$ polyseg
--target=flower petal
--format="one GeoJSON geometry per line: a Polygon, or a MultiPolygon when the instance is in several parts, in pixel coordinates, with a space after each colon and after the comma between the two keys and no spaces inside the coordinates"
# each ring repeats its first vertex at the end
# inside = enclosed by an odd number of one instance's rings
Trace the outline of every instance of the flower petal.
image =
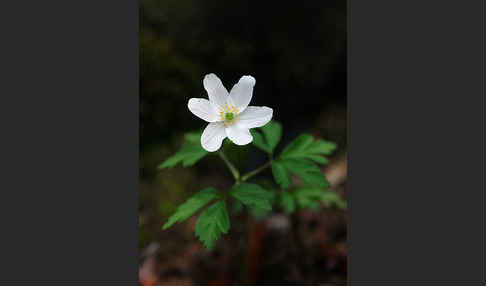
{"type": "Polygon", "coordinates": [[[213,122],[220,121],[221,119],[216,109],[209,101],[209,100],[202,98],[191,98],[187,104],[187,106],[192,113],[203,120],[209,122],[213,122]]]}
{"type": "Polygon", "coordinates": [[[242,127],[249,128],[254,128],[263,126],[268,123],[271,119],[273,115],[273,109],[265,106],[260,107],[254,106],[248,106],[243,112],[238,115],[238,125],[242,127]]]}
{"type": "Polygon", "coordinates": [[[226,138],[225,125],[221,122],[212,122],[214,123],[209,123],[203,132],[201,138],[201,144],[204,149],[210,152],[213,152],[217,150],[221,147],[222,141],[226,138]]]}
{"type": "Polygon", "coordinates": [[[233,125],[226,127],[226,133],[229,139],[237,145],[244,145],[248,144],[252,142],[253,138],[249,131],[249,129],[241,126],[238,123],[233,125]]]}
{"type": "Polygon", "coordinates": [[[240,113],[247,107],[251,100],[254,86],[256,82],[255,78],[251,76],[244,76],[240,78],[238,83],[234,85],[230,92],[228,102],[233,105],[238,109],[240,113]]]}
{"type": "Polygon", "coordinates": [[[208,94],[209,100],[214,107],[221,108],[226,105],[228,96],[228,92],[223,85],[221,81],[215,74],[212,73],[205,76],[203,82],[204,87],[208,94]]]}
{"type": "Polygon", "coordinates": [[[216,108],[211,105],[209,100],[201,98],[191,98],[188,102],[188,107],[191,112],[195,115],[204,120],[208,122],[215,122],[220,121],[220,117],[218,114],[216,108]]]}

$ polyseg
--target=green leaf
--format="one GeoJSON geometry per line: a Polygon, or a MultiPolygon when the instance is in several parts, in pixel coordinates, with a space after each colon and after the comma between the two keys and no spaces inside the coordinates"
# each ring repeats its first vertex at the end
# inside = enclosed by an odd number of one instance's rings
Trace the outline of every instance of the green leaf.
{"type": "Polygon", "coordinates": [[[314,209],[314,210],[319,208],[319,202],[318,204],[320,193],[322,190],[318,188],[299,188],[294,191],[294,194],[297,205],[301,208],[307,208],[314,209]]]}
{"type": "Polygon", "coordinates": [[[285,159],[309,159],[314,161],[320,164],[327,164],[328,160],[322,155],[328,155],[332,153],[336,148],[336,144],[332,142],[327,141],[320,139],[314,141],[312,136],[308,134],[303,134],[297,138],[287,146],[284,149],[280,155],[280,158],[285,159]]]}
{"type": "Polygon", "coordinates": [[[312,186],[323,187],[329,187],[329,183],[327,179],[323,173],[319,171],[310,171],[306,172],[306,171],[299,172],[301,173],[294,172],[297,176],[301,177],[304,182],[312,186]]]}
{"type": "Polygon", "coordinates": [[[317,163],[322,164],[328,164],[329,162],[330,161],[326,158],[322,156],[316,155],[309,155],[305,157],[309,158],[317,163]]]}
{"type": "Polygon", "coordinates": [[[328,159],[321,155],[331,154],[336,148],[336,144],[321,139],[315,140],[310,134],[302,134],[284,148],[277,160],[277,162],[282,165],[275,167],[274,174],[275,180],[284,187],[286,182],[285,178],[285,170],[289,171],[300,178],[305,182],[313,186],[324,187],[330,186],[326,178],[315,163],[322,164],[328,164],[328,159]]]}
{"type": "Polygon", "coordinates": [[[252,141],[254,145],[265,152],[270,154],[272,152],[270,148],[265,141],[265,140],[262,134],[254,130],[250,130],[251,134],[253,138],[253,141],[252,141]]]}
{"type": "Polygon", "coordinates": [[[333,205],[337,206],[338,208],[345,209],[346,207],[346,202],[341,199],[336,193],[326,190],[320,188],[306,187],[295,189],[294,194],[295,198],[298,205],[303,208],[312,208],[314,209],[318,207],[318,202],[322,202],[326,207],[333,205]]]}
{"type": "MultiPolygon", "coordinates": [[[[257,221],[259,221],[263,219],[270,213],[271,213],[271,209],[265,208],[261,208],[258,206],[250,205],[249,207],[248,205],[248,210],[252,217],[257,221]]],[[[268,200],[270,205],[274,205],[274,202],[277,198],[277,191],[273,190],[266,190],[268,194],[268,200]]],[[[234,200],[237,201],[239,200],[234,200]]]]}
{"type": "Polygon", "coordinates": [[[328,191],[323,191],[320,197],[321,200],[326,207],[333,205],[341,209],[346,209],[347,207],[347,203],[343,200],[342,200],[340,196],[334,192],[328,191]]]}
{"type": "Polygon", "coordinates": [[[228,214],[226,209],[226,205],[224,201],[220,201],[215,203],[206,209],[199,217],[196,224],[195,229],[195,234],[203,243],[207,250],[211,250],[214,246],[215,241],[219,239],[222,233],[227,233],[230,227],[230,222],[228,214]]]}
{"type": "Polygon", "coordinates": [[[302,134],[293,141],[283,149],[282,153],[280,155],[281,158],[291,158],[303,154],[306,148],[312,144],[313,138],[311,135],[307,134],[302,134]]]}
{"type": "Polygon", "coordinates": [[[194,164],[206,155],[207,155],[207,151],[206,151],[200,146],[200,142],[196,145],[188,145],[181,149],[182,153],[185,156],[182,160],[182,165],[185,167],[194,165],[194,164]]]}
{"type": "Polygon", "coordinates": [[[280,140],[282,132],[282,128],[281,124],[275,121],[271,121],[260,129],[264,135],[254,130],[250,130],[253,137],[253,144],[262,150],[269,154],[272,154],[276,146],[280,140]]]}
{"type": "Polygon", "coordinates": [[[308,160],[302,159],[286,159],[279,161],[284,167],[292,173],[301,178],[305,182],[313,186],[326,187],[330,186],[326,178],[317,165],[308,160]]]}
{"type": "Polygon", "coordinates": [[[290,185],[291,179],[289,171],[280,163],[277,161],[273,161],[271,164],[273,176],[274,176],[276,182],[281,185],[284,189],[288,187],[290,185]]]}
{"type": "Polygon", "coordinates": [[[173,215],[169,217],[168,221],[162,226],[164,230],[170,227],[177,222],[181,222],[185,220],[194,214],[200,209],[212,200],[217,199],[221,197],[219,193],[213,188],[207,188],[197,193],[191,197],[185,202],[183,204],[179,205],[176,211],[173,215]]]}
{"type": "Polygon", "coordinates": [[[184,136],[185,140],[190,143],[200,143],[200,139],[202,134],[202,132],[200,129],[199,131],[195,131],[186,133],[184,136]]]}
{"type": "Polygon", "coordinates": [[[259,185],[246,183],[241,183],[233,186],[229,192],[230,195],[237,199],[244,204],[250,207],[254,207],[265,210],[272,210],[271,203],[274,195],[270,192],[265,190],[261,187],[259,185]]]}
{"type": "Polygon", "coordinates": [[[261,128],[267,144],[270,148],[273,151],[277,145],[281,138],[282,132],[282,128],[281,124],[275,121],[271,121],[261,128]]]}
{"type": "Polygon", "coordinates": [[[294,198],[293,198],[291,194],[285,191],[281,191],[283,192],[280,192],[280,202],[279,200],[280,205],[285,212],[285,213],[289,214],[294,212],[296,207],[296,203],[294,198]]]}
{"type": "Polygon", "coordinates": [[[309,153],[314,154],[323,154],[328,155],[332,153],[337,147],[336,143],[331,142],[320,139],[315,141],[308,147],[306,151],[309,153]]]}
{"type": "Polygon", "coordinates": [[[201,147],[200,139],[202,132],[198,131],[196,132],[192,132],[186,133],[184,137],[186,142],[182,147],[177,153],[170,157],[160,165],[159,164],[158,169],[162,169],[174,166],[181,162],[184,167],[193,165],[209,153],[201,147]]]}

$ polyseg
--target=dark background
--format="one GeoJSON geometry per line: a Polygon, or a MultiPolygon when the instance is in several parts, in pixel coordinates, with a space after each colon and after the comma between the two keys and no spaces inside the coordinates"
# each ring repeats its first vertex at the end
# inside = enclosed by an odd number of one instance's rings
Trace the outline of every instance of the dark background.
{"type": "Polygon", "coordinates": [[[204,75],[212,72],[218,75],[229,90],[243,74],[252,74],[257,80],[252,105],[267,105],[275,108],[275,118],[283,123],[288,134],[315,124],[318,115],[335,107],[345,110],[346,98],[346,4],[344,0],[321,1],[300,1],[298,5],[292,2],[275,4],[267,1],[200,1],[142,0],[140,11],[140,108],[141,128],[140,145],[143,152],[152,145],[170,139],[178,132],[201,127],[201,123],[194,119],[187,109],[187,100],[192,97],[205,97],[206,93],[202,87],[202,79],[204,75]]]}
{"type": "MultiPolygon", "coordinates": [[[[142,251],[158,246],[158,262],[155,273],[160,283],[198,285],[216,283],[214,275],[200,278],[195,272],[217,262],[201,249],[188,256],[186,249],[192,245],[197,248],[201,245],[194,239],[190,222],[162,232],[161,227],[178,204],[203,187],[214,186],[224,190],[230,187],[232,178],[218,158],[208,157],[192,168],[175,167],[169,170],[157,171],[156,167],[181,147],[183,133],[205,127],[206,123],[193,115],[187,108],[187,101],[193,97],[208,98],[202,83],[205,74],[216,73],[228,90],[244,75],[253,75],[256,79],[251,105],[268,106],[274,109],[274,119],[283,124],[283,137],[279,149],[297,136],[304,132],[336,142],[339,148],[331,162],[345,162],[347,140],[346,59],[346,4],[345,0],[288,2],[248,1],[142,0],[140,10],[140,177],[141,183],[139,229],[139,246],[142,251]],[[186,256],[184,262],[174,262],[173,257],[186,256]],[[196,264],[202,259],[203,266],[196,264]]],[[[260,254],[258,260],[278,259],[273,265],[260,265],[257,285],[315,285],[326,282],[330,285],[344,285],[346,279],[345,268],[345,213],[325,210],[318,214],[299,213],[287,219],[296,220],[291,231],[305,236],[319,233],[326,237],[315,239],[323,244],[329,235],[331,242],[319,250],[295,250],[298,240],[279,246],[285,249],[273,249],[261,241],[263,252],[284,253],[283,258],[274,258],[275,254],[260,254]],[[298,265],[299,255],[307,258],[306,265],[298,265]],[[282,271],[291,273],[290,278],[279,275],[282,271]],[[300,229],[307,223],[311,226],[309,230],[300,229]],[[336,243],[341,252],[336,254],[336,243]]],[[[242,170],[251,170],[265,162],[265,156],[249,146],[244,147],[244,158],[237,163],[242,170]]],[[[224,283],[238,283],[238,279],[226,273],[231,271],[218,266],[215,272],[223,276],[224,283]]],[[[231,228],[235,236],[222,236],[230,246],[238,242],[238,219],[231,228]]],[[[242,260],[236,257],[233,264],[242,260]]]]}

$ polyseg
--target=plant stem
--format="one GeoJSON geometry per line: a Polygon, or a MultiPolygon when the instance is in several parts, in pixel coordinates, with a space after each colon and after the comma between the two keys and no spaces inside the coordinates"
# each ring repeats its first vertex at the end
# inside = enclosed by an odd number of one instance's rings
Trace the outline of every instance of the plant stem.
{"type": "MultiPolygon", "coordinates": [[[[249,271],[250,245],[251,223],[251,219],[250,214],[248,208],[245,208],[244,215],[243,213],[244,219],[244,238],[243,261],[243,265],[241,275],[242,286],[248,286],[250,281],[249,280],[249,271]]],[[[243,182],[254,176],[267,168],[271,165],[271,160],[254,170],[242,176],[241,177],[241,182],[243,182]]]]}
{"type": "MultiPolygon", "coordinates": [[[[244,224],[243,261],[242,269],[241,274],[241,278],[242,286],[249,286],[249,265],[250,247],[249,243],[250,241],[251,223],[251,219],[249,211],[247,207],[246,207],[243,214],[244,224]]],[[[218,154],[225,163],[230,170],[233,175],[235,179],[235,183],[238,184],[245,181],[259,173],[267,168],[271,165],[271,160],[254,170],[240,177],[239,171],[235,167],[228,159],[224,153],[220,150],[218,154]]]]}
{"type": "Polygon", "coordinates": [[[269,167],[271,165],[271,161],[268,162],[256,169],[246,174],[241,177],[241,181],[245,181],[257,174],[269,167]]]}
{"type": "Polygon", "coordinates": [[[232,173],[234,177],[237,182],[240,180],[240,176],[239,172],[234,166],[227,158],[225,154],[220,150],[218,153],[221,158],[226,164],[232,173]]]}

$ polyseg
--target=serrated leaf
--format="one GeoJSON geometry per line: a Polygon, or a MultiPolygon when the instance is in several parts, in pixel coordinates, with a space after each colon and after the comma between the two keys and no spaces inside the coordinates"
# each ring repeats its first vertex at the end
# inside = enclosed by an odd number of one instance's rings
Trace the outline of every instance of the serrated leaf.
{"type": "Polygon", "coordinates": [[[215,241],[219,239],[222,233],[227,233],[230,227],[230,222],[228,214],[226,209],[226,205],[224,201],[220,201],[215,203],[206,209],[199,217],[196,224],[195,229],[195,234],[203,243],[207,250],[211,250],[214,246],[215,241]]]}
{"type": "Polygon", "coordinates": [[[331,142],[320,139],[315,141],[308,147],[306,151],[311,154],[323,154],[328,155],[332,153],[337,147],[336,143],[331,142]]]}
{"type": "Polygon", "coordinates": [[[328,164],[328,159],[321,155],[328,155],[332,153],[336,148],[336,144],[332,142],[327,141],[320,139],[314,141],[312,136],[308,134],[303,134],[297,138],[287,146],[283,150],[279,157],[283,159],[309,159],[314,161],[320,164],[328,164]]]}
{"type": "Polygon", "coordinates": [[[289,170],[297,175],[302,172],[320,172],[320,168],[315,164],[310,161],[303,159],[283,159],[278,161],[279,162],[283,165],[289,170]]]}
{"type": "Polygon", "coordinates": [[[281,188],[286,188],[290,185],[291,179],[289,171],[280,163],[277,161],[273,161],[271,164],[272,171],[275,181],[283,187],[281,188]]]}
{"type": "Polygon", "coordinates": [[[284,168],[299,177],[305,182],[313,186],[324,187],[330,186],[326,178],[317,165],[310,161],[303,159],[285,159],[283,160],[279,160],[279,163],[284,166],[284,168]]]}
{"type": "Polygon", "coordinates": [[[329,183],[327,179],[323,173],[319,171],[318,172],[312,171],[308,172],[303,172],[299,174],[295,174],[302,178],[302,180],[312,186],[323,187],[329,187],[329,183]]]}
{"type": "Polygon", "coordinates": [[[254,184],[245,183],[241,183],[233,186],[229,192],[230,195],[237,199],[244,204],[248,206],[259,208],[265,210],[272,210],[271,203],[273,198],[273,194],[271,192],[267,191],[258,185],[254,184]]]}
{"type": "Polygon", "coordinates": [[[181,162],[184,167],[193,165],[209,153],[201,147],[200,140],[201,132],[200,131],[196,132],[192,132],[186,133],[184,137],[187,143],[175,154],[158,166],[158,169],[162,169],[174,166],[181,162]]]}
{"type": "Polygon", "coordinates": [[[316,155],[307,155],[306,158],[310,159],[320,164],[328,164],[329,162],[330,161],[326,158],[322,156],[316,155]]]}
{"type": "Polygon", "coordinates": [[[285,212],[285,213],[289,214],[294,212],[296,207],[296,203],[295,200],[291,194],[285,191],[282,191],[280,194],[280,202],[279,200],[280,205],[285,212]]]}
{"type": "Polygon", "coordinates": [[[250,131],[253,137],[253,144],[268,154],[272,154],[276,146],[281,138],[282,129],[281,124],[275,121],[271,121],[262,127],[260,129],[263,135],[255,130],[250,131]]]}
{"type": "Polygon", "coordinates": [[[307,134],[302,134],[293,141],[288,145],[285,147],[280,155],[281,158],[290,158],[294,156],[299,156],[306,148],[312,144],[313,138],[311,135],[307,134]]]}
{"type": "Polygon", "coordinates": [[[177,222],[181,222],[185,220],[194,214],[212,200],[220,198],[222,196],[213,188],[207,188],[197,193],[191,197],[186,201],[183,204],[179,205],[176,211],[173,215],[169,217],[168,221],[162,226],[164,230],[170,227],[177,222]]]}
{"type": "Polygon", "coordinates": [[[330,191],[319,188],[305,187],[295,189],[294,193],[298,206],[304,208],[314,208],[314,209],[318,206],[318,202],[322,202],[325,206],[330,207],[328,206],[334,205],[342,209],[346,208],[346,202],[341,199],[337,194],[330,191]]]}

